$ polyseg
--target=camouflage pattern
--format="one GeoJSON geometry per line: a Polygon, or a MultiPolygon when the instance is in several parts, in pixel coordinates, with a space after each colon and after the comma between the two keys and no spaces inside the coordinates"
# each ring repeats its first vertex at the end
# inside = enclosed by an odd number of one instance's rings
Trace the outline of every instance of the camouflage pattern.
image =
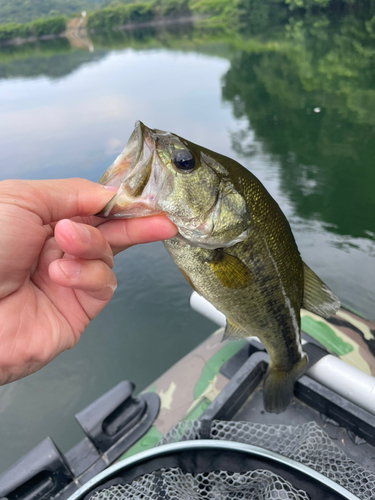
{"type": "MultiPolygon", "coordinates": [[[[144,392],[155,392],[160,396],[161,406],[159,414],[151,429],[131,448],[120,458],[122,459],[155,446],[160,439],[169,429],[182,420],[197,419],[228,382],[228,379],[219,373],[220,367],[245,344],[246,340],[221,342],[224,329],[220,328],[207,339],[168,370],[149,387],[144,392]]],[[[344,361],[368,374],[375,375],[375,323],[362,318],[359,314],[341,306],[334,316],[328,319],[324,319],[305,310],[301,309],[302,325],[302,330],[325,346],[327,350],[338,355],[344,361]]]]}
{"type": "Polygon", "coordinates": [[[334,316],[327,319],[322,318],[305,310],[301,310],[301,316],[302,330],[321,343],[329,351],[338,355],[344,361],[358,369],[375,377],[375,324],[363,318],[356,313],[346,308],[341,307],[334,316]]]}

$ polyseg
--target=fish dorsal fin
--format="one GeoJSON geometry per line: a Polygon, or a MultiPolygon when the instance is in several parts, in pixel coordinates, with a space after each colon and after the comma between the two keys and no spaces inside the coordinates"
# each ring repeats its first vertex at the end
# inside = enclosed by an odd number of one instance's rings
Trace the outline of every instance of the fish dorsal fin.
{"type": "Polygon", "coordinates": [[[238,258],[219,250],[215,253],[215,257],[209,262],[211,269],[217,278],[224,287],[232,289],[242,289],[247,287],[251,282],[251,274],[247,266],[238,258]]]}
{"type": "Polygon", "coordinates": [[[244,330],[233,323],[229,320],[227,318],[226,323],[226,325],[222,341],[227,340],[237,340],[246,338],[250,336],[249,333],[244,330]]]}
{"type": "Polygon", "coordinates": [[[335,314],[335,312],[340,308],[340,302],[338,298],[310,268],[304,263],[304,295],[302,307],[303,307],[309,311],[321,316],[327,318],[335,314]]]}

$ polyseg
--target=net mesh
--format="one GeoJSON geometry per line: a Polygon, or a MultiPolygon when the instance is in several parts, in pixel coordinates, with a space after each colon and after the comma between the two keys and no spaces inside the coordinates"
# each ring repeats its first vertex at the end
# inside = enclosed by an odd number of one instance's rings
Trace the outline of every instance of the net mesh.
{"type": "MultiPolygon", "coordinates": [[[[294,426],[282,425],[266,425],[258,423],[228,421],[212,421],[210,438],[214,439],[234,441],[254,445],[283,455],[309,467],[334,481],[362,499],[375,499],[375,474],[359,465],[347,457],[343,451],[335,444],[316,422],[308,422],[304,424],[294,426]]],[[[158,444],[165,444],[178,441],[199,439],[202,421],[182,421],[170,430],[158,444]]]]}
{"type": "MultiPolygon", "coordinates": [[[[347,457],[344,453],[314,421],[297,426],[277,425],[265,425],[261,423],[213,421],[210,432],[210,439],[234,441],[258,446],[280,454],[307,466],[324,475],[362,499],[367,500],[375,498],[375,474],[363,468],[347,457]]],[[[160,499],[177,500],[225,499],[238,500],[246,499],[257,500],[286,499],[295,500],[304,500],[309,498],[306,492],[297,489],[289,482],[270,471],[258,469],[244,473],[232,473],[225,471],[214,471],[207,473],[194,474],[186,473],[177,468],[169,468],[156,471],[136,478],[131,484],[112,486],[91,496],[90,500],[160,499]]],[[[159,445],[180,441],[199,439],[202,421],[182,421],[171,429],[160,441],[159,445]]]]}
{"type": "Polygon", "coordinates": [[[102,500],[144,500],[148,499],[189,500],[200,500],[204,499],[221,500],[225,499],[242,500],[248,499],[257,500],[273,499],[278,500],[288,499],[293,500],[309,500],[309,496],[304,491],[295,489],[290,483],[279,476],[269,471],[261,469],[245,473],[230,473],[223,471],[196,474],[184,473],[178,468],[163,469],[151,474],[146,474],[134,480],[131,484],[112,486],[95,494],[89,499],[102,500]]]}

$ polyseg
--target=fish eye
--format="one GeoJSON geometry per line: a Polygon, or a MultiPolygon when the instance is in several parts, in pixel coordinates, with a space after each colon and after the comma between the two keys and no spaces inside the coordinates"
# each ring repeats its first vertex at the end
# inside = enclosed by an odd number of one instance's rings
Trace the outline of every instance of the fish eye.
{"type": "Polygon", "coordinates": [[[195,164],[195,160],[192,154],[187,150],[178,150],[177,152],[176,150],[173,160],[173,162],[177,170],[184,172],[191,172],[194,168],[195,164]]]}

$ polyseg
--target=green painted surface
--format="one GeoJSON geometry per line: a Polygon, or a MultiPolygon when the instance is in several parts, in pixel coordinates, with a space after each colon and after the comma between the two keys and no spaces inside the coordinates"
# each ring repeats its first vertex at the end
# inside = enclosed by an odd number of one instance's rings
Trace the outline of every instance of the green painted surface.
{"type": "Polygon", "coordinates": [[[204,397],[203,398],[199,400],[195,406],[189,411],[184,416],[183,420],[194,420],[198,419],[201,415],[207,408],[210,404],[211,402],[208,398],[204,397]]]}
{"type": "Polygon", "coordinates": [[[130,457],[136,454],[149,449],[155,446],[161,438],[162,434],[153,426],[152,426],[147,433],[130,448],[120,457],[120,460],[130,457]]]}
{"type": "Polygon", "coordinates": [[[307,316],[301,318],[301,322],[302,330],[326,347],[329,350],[334,352],[340,356],[347,354],[353,350],[352,346],[341,339],[327,324],[320,321],[317,321],[307,316]]]}
{"type": "Polygon", "coordinates": [[[223,363],[224,363],[240,349],[246,344],[246,341],[241,340],[237,341],[228,342],[222,349],[212,356],[205,366],[200,377],[197,382],[194,389],[194,399],[196,399],[205,391],[208,386],[210,381],[218,374],[219,370],[223,363]]]}

